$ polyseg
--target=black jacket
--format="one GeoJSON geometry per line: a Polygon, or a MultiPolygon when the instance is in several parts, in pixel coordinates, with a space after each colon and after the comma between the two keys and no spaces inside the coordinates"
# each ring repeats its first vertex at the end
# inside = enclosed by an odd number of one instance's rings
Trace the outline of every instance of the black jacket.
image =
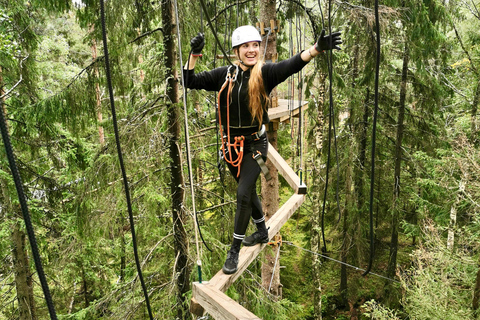
{"type": "MultiPolygon", "coordinates": [[[[259,125],[256,119],[252,124],[252,117],[248,107],[249,103],[248,94],[248,82],[250,75],[250,69],[244,71],[239,67],[236,81],[230,97],[230,127],[250,127],[259,125]]],[[[262,75],[265,88],[267,95],[279,84],[284,81],[291,75],[300,71],[307,63],[300,58],[300,53],[288,59],[275,63],[267,63],[262,66],[262,75]]],[[[206,71],[195,74],[193,70],[183,70],[184,78],[186,82],[186,87],[192,89],[203,89],[209,91],[219,91],[224,83],[229,68],[235,68],[235,66],[223,66],[210,71],[206,71]]],[[[221,94],[220,100],[222,120],[222,124],[227,125],[227,120],[226,106],[227,104],[227,87],[221,94]]],[[[269,122],[266,103],[265,101],[263,120],[264,125],[269,122]]]]}

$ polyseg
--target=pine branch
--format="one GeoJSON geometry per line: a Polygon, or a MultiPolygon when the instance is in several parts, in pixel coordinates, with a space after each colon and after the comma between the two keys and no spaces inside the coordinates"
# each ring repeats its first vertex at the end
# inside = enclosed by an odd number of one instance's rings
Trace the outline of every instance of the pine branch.
{"type": "Polygon", "coordinates": [[[163,34],[163,29],[164,28],[160,27],[155,29],[154,30],[148,31],[140,35],[134,39],[129,42],[128,44],[134,43],[135,42],[141,39],[154,33],[158,31],[161,31],[163,34]]]}

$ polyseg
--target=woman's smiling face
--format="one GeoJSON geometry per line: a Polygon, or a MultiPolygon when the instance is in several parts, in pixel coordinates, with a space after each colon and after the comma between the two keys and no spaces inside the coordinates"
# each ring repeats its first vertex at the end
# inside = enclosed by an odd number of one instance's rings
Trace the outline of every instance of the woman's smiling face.
{"type": "Polygon", "coordinates": [[[255,41],[251,41],[251,42],[244,43],[239,46],[237,50],[237,55],[241,62],[242,61],[244,65],[248,67],[252,67],[257,63],[259,56],[260,46],[259,42],[255,41]]]}

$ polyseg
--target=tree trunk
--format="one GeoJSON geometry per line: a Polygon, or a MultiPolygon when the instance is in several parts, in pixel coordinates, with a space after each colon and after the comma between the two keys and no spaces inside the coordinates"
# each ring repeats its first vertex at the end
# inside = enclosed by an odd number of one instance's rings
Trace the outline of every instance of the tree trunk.
{"type": "Polygon", "coordinates": [[[479,268],[478,272],[477,270],[475,285],[473,294],[472,307],[472,308],[475,312],[476,316],[478,316],[478,310],[480,306],[480,261],[478,264],[479,268]]]}
{"type": "MultiPolygon", "coordinates": [[[[409,58],[409,49],[407,41],[405,41],[405,48],[403,58],[402,78],[400,88],[400,94],[398,112],[397,127],[395,149],[394,187],[392,212],[391,235],[389,262],[387,269],[387,278],[394,278],[396,271],[396,263],[398,248],[398,236],[399,214],[400,210],[398,207],[398,202],[400,194],[400,189],[401,167],[403,153],[402,152],[402,146],[404,127],[404,119],[406,99],[407,82],[409,58]]],[[[389,289],[391,282],[387,280],[387,297],[390,290],[389,289]]]]}
{"type": "MultiPolygon", "coordinates": [[[[325,84],[325,75],[321,74],[319,81],[319,95],[317,103],[317,114],[316,125],[313,130],[313,144],[314,156],[312,160],[312,182],[309,191],[312,196],[314,208],[321,208],[322,206],[320,194],[325,185],[322,181],[322,169],[321,157],[323,149],[324,127],[324,118],[323,107],[326,93],[325,84]]],[[[316,255],[312,255],[312,278],[314,294],[313,300],[314,312],[313,319],[322,320],[322,306],[321,299],[322,295],[321,286],[321,268],[322,262],[320,256],[316,255]]],[[[311,215],[311,250],[314,252],[322,252],[322,238],[321,211],[320,209],[311,215]]]]}
{"type": "MultiPolygon", "coordinates": [[[[354,130],[358,154],[356,158],[358,159],[353,169],[354,180],[353,191],[357,210],[360,214],[354,215],[352,223],[352,230],[355,230],[351,234],[353,243],[356,243],[354,255],[352,253],[352,260],[357,262],[355,263],[360,266],[363,262],[363,255],[364,241],[362,227],[362,213],[367,212],[365,204],[365,173],[366,159],[367,139],[368,123],[370,112],[369,106],[370,96],[370,89],[367,87],[363,104],[363,110],[362,117],[357,121],[354,130]]],[[[356,116],[352,114],[352,119],[356,119],[356,116]]]]}
{"type": "Polygon", "coordinates": [[[175,32],[176,24],[173,6],[173,2],[169,0],[162,1],[162,14],[165,54],[164,52],[166,69],[170,71],[166,76],[167,86],[166,92],[167,98],[167,107],[169,134],[169,140],[168,145],[171,162],[171,182],[170,186],[172,198],[172,211],[174,238],[175,260],[174,270],[175,277],[177,304],[177,319],[190,319],[191,316],[189,312],[188,306],[185,302],[186,294],[190,289],[190,269],[188,265],[188,239],[184,224],[187,218],[186,213],[183,208],[184,194],[184,179],[182,173],[182,164],[180,144],[180,124],[181,114],[178,105],[179,99],[178,76],[176,66],[176,60],[177,56],[175,42],[175,32]]]}
{"type": "Polygon", "coordinates": [[[25,240],[26,236],[24,231],[20,229],[19,223],[15,223],[11,236],[12,242],[12,254],[15,277],[15,282],[17,293],[17,297],[19,309],[19,320],[36,320],[37,318],[33,290],[33,283],[32,278],[33,274],[29,266],[29,261],[27,253],[25,240]]]}
{"type": "Polygon", "coordinates": [[[477,133],[478,131],[478,119],[477,121],[478,106],[480,102],[480,79],[477,84],[477,88],[476,89],[474,98],[472,102],[471,115],[471,141],[477,146],[479,142],[477,133]]]}
{"type": "Polygon", "coordinates": [[[447,249],[451,251],[453,250],[454,246],[455,230],[456,226],[457,214],[457,207],[461,199],[463,191],[464,191],[464,182],[461,180],[459,183],[459,189],[455,200],[451,207],[450,214],[450,219],[448,231],[447,242],[447,249]]]}
{"type": "MultiPolygon", "coordinates": [[[[355,194],[352,190],[353,182],[353,172],[352,168],[353,164],[354,152],[355,145],[353,143],[348,149],[348,155],[347,168],[345,174],[345,179],[346,183],[345,188],[345,208],[343,214],[343,228],[342,235],[341,258],[342,263],[341,268],[340,290],[341,302],[343,306],[347,306],[348,300],[348,277],[346,265],[350,246],[352,240],[349,234],[349,218],[350,208],[354,208],[354,198],[355,194]]],[[[355,137],[355,126],[354,126],[356,114],[355,109],[357,104],[353,96],[350,102],[348,122],[347,124],[351,137],[355,137]]],[[[358,76],[358,68],[359,44],[355,44],[352,63],[352,88],[354,93],[356,85],[356,80],[358,76]]]]}
{"type": "MultiPolygon", "coordinates": [[[[95,77],[97,78],[97,82],[95,83],[96,101],[96,107],[98,126],[99,142],[102,147],[105,143],[104,133],[104,129],[101,124],[103,121],[103,115],[101,109],[101,93],[100,86],[98,81],[99,77],[99,71],[98,66],[96,63],[94,67],[95,77]]],[[[92,41],[92,57],[94,61],[97,59],[97,46],[96,41],[94,38],[92,41]]],[[[91,30],[92,34],[94,30],[93,24],[91,30]]]]}
{"type": "MultiPolygon", "coordinates": [[[[262,283],[265,289],[270,290],[269,292],[275,296],[281,299],[280,267],[279,258],[279,244],[275,244],[271,246],[271,250],[265,250],[265,258],[262,267],[262,283]]],[[[272,179],[267,182],[262,175],[262,205],[264,212],[266,221],[278,210],[279,204],[279,191],[278,172],[271,162],[267,161],[267,167],[269,168],[272,179]]],[[[276,20],[276,0],[260,0],[259,19],[260,23],[265,23],[265,27],[270,27],[270,20],[276,20]]],[[[268,60],[276,59],[276,31],[271,29],[272,33],[268,38],[268,43],[263,40],[261,48],[265,50],[265,59],[268,60]]],[[[272,146],[277,149],[277,124],[270,124],[268,130],[268,139],[272,146]]],[[[277,97],[276,89],[271,94],[272,101],[276,101],[277,97]]],[[[278,233],[273,240],[280,240],[282,236],[278,233]]]]}
{"type": "MultiPolygon", "coordinates": [[[[24,231],[20,229],[20,223],[18,222],[13,225],[13,230],[11,234],[12,252],[12,257],[17,295],[19,315],[19,320],[37,320],[34,296],[33,293],[33,283],[32,279],[33,275],[32,271],[30,270],[29,261],[26,249],[26,236],[24,231]]],[[[7,212],[12,212],[14,211],[8,188],[8,184],[5,180],[0,180],[1,194],[0,202],[3,210],[7,212]]],[[[5,94],[2,70],[0,65],[0,98],[2,101],[3,110],[0,111],[4,113],[5,119],[7,119],[7,112],[4,95],[5,94]]],[[[5,120],[6,124],[8,126],[7,120],[5,120]]]]}

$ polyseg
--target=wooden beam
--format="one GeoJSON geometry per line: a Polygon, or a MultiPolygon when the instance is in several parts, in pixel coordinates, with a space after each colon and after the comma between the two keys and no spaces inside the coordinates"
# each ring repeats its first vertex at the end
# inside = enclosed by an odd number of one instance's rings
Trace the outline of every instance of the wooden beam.
{"type": "MultiPolygon", "coordinates": [[[[251,247],[242,247],[239,256],[238,270],[236,273],[229,275],[224,274],[221,270],[209,281],[211,285],[213,285],[218,289],[225,292],[230,286],[256,258],[258,254],[262,251],[266,244],[262,244],[251,247]]],[[[304,201],[304,195],[300,195],[294,194],[266,223],[267,228],[269,228],[269,241],[276,234],[288,219],[304,201]]]]}
{"type": "Polygon", "coordinates": [[[261,319],[246,309],[238,303],[216,288],[208,284],[201,284],[197,282],[193,282],[193,294],[198,302],[204,307],[205,311],[215,319],[236,320],[246,320],[261,319]]]}
{"type": "MultiPolygon", "coordinates": [[[[290,115],[295,116],[299,115],[299,107],[300,105],[299,100],[278,99],[278,107],[274,108],[269,108],[268,113],[270,121],[278,121],[282,122],[289,119],[290,115]]],[[[305,110],[305,106],[309,103],[306,101],[301,101],[302,111],[305,110]]]]}
{"type": "Polygon", "coordinates": [[[279,154],[274,147],[269,144],[267,157],[274,165],[281,174],[286,180],[293,189],[294,189],[295,193],[304,194],[306,193],[306,187],[304,184],[300,184],[300,179],[298,176],[283,158],[279,154]]]}
{"type": "MultiPolygon", "coordinates": [[[[221,269],[208,283],[208,286],[212,286],[224,293],[228,288],[243,272],[258,255],[267,244],[260,244],[252,247],[242,247],[239,256],[238,270],[236,273],[229,275],[224,274],[221,269]]],[[[269,240],[278,232],[283,225],[300,206],[304,201],[306,195],[300,194],[295,194],[265,223],[269,229],[269,240]]],[[[197,315],[202,315],[202,306],[204,307],[201,300],[194,293],[191,302],[190,310],[197,315]],[[200,302],[201,306],[196,305],[200,302]]]]}

